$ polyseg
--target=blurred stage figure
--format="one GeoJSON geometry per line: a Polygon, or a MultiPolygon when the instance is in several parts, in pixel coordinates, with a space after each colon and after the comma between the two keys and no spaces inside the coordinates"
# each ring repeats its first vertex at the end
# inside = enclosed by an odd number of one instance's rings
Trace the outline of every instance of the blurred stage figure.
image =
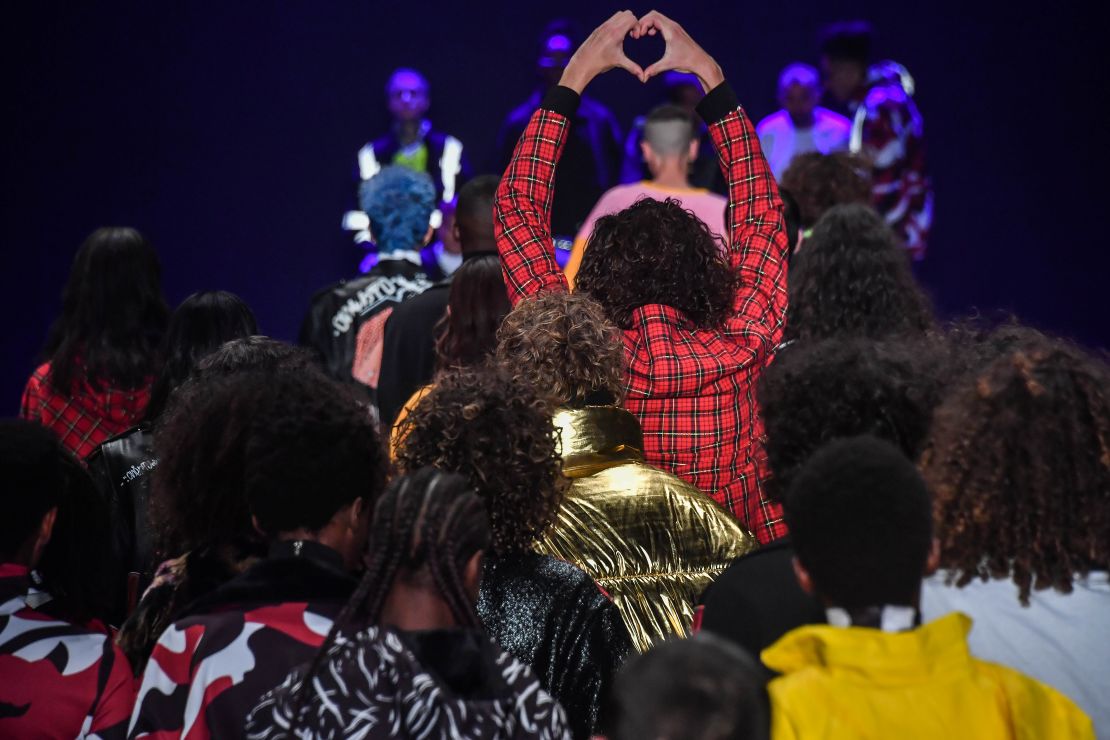
{"type": "Polygon", "coordinates": [[[820,79],[816,69],[808,64],[792,63],[783,70],[778,81],[777,96],[782,109],[763,119],[757,126],[757,131],[764,154],[775,176],[778,181],[796,155],[815,151],[825,154],[848,149],[851,122],[845,117],[817,104],[820,97],[820,79]]]}
{"type": "MultiPolygon", "coordinates": [[[[455,137],[434,129],[430,120],[425,117],[430,105],[430,86],[425,77],[415,69],[399,68],[391,76],[386,88],[387,102],[392,118],[391,130],[383,136],[365,144],[357,154],[357,174],[359,183],[368,180],[388,165],[398,165],[430,176],[436,189],[438,207],[433,217],[433,226],[438,228],[453,212],[457,189],[470,176],[471,170],[461,141],[455,137]]],[[[426,250],[424,257],[425,266],[431,270],[433,276],[449,273],[461,263],[461,256],[453,260],[450,240],[439,233],[438,248],[426,250]]],[[[344,227],[356,232],[355,242],[370,242],[364,211],[350,211],[344,217],[344,227]]],[[[363,273],[371,268],[376,260],[372,256],[363,265],[363,273]]]]}
{"type": "MultiPolygon", "coordinates": [[[[703,91],[695,75],[670,70],[661,76],[666,90],[666,101],[685,110],[696,124],[699,144],[699,156],[690,162],[688,177],[691,187],[707,189],[726,196],[726,186],[707,127],[696,114],[696,106],[703,96],[703,91]]],[[[624,158],[621,173],[621,184],[628,184],[650,179],[651,175],[642,153],[643,131],[647,116],[638,116],[634,121],[624,146],[624,158]]]]}
{"type": "Polygon", "coordinates": [[[914,82],[905,68],[896,62],[884,61],[869,67],[872,30],[869,23],[857,21],[832,24],[823,31],[821,42],[822,63],[827,91],[833,99],[845,106],[852,119],[850,150],[864,157],[872,167],[873,204],[900,237],[915,260],[923,259],[932,220],[933,195],[926,169],[923,120],[913,100],[914,82]]]}
{"type": "MultiPolygon", "coordinates": [[[[590,210],[605,191],[617,184],[622,155],[619,127],[613,114],[604,105],[583,94],[579,109],[572,122],[563,155],[557,166],[551,224],[557,247],[569,250],[570,242],[590,210]]],[[[566,65],[576,48],[579,38],[572,24],[566,21],[553,21],[545,30],[537,63],[538,84],[531,96],[509,114],[503,123],[498,137],[496,171],[502,173],[507,166],[517,142],[547,89],[557,84],[566,65]]]]}

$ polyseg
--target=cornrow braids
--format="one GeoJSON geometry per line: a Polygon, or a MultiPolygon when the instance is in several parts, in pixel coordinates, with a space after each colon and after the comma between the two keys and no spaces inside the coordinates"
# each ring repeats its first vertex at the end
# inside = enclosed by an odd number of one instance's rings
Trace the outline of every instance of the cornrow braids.
{"type": "Polygon", "coordinates": [[[489,522],[482,500],[470,489],[464,477],[426,467],[410,475],[399,477],[388,487],[375,506],[368,546],[366,570],[358,586],[336,619],[304,675],[296,694],[290,736],[296,735],[314,677],[318,674],[339,634],[350,626],[380,624],[382,609],[398,575],[418,581],[429,576],[459,625],[472,628],[480,625],[474,605],[465,585],[464,570],[472,555],[488,548],[490,540],[489,522]]]}
{"type": "Polygon", "coordinates": [[[1110,567],[1110,399],[1110,370],[1105,363],[1064,342],[1044,337],[1032,337],[967,379],[938,410],[920,466],[935,495],[935,515],[941,547],[941,563],[960,587],[977,578],[1011,578],[1018,587],[1020,600],[1027,605],[1032,589],[1054,588],[1068,594],[1075,576],[1110,567]]]}

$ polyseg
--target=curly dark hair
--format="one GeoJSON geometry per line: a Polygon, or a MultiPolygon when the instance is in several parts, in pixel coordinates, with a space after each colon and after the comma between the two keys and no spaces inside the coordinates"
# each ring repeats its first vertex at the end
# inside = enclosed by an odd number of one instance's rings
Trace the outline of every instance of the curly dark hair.
{"type": "Polygon", "coordinates": [[[499,365],[449,371],[439,376],[433,388],[402,421],[396,461],[402,471],[414,471],[427,466],[465,476],[484,501],[490,516],[493,551],[499,555],[527,551],[554,521],[569,481],[563,475],[557,432],[551,420],[551,407],[530,384],[499,365]]]}
{"type": "Polygon", "coordinates": [[[975,578],[1012,578],[1026,604],[1032,589],[1054,588],[1064,593],[1071,592],[1074,575],[1110,569],[1110,412],[1110,367],[1064,341],[1046,338],[1036,342],[1026,341],[959,386],[937,411],[933,429],[920,465],[935,494],[935,514],[941,546],[941,564],[950,571],[957,585],[965,585],[975,578]]]}
{"type": "Polygon", "coordinates": [[[448,310],[435,327],[437,369],[475,365],[487,359],[496,347],[498,327],[511,308],[499,257],[495,254],[467,259],[453,275],[449,291],[448,310]]]}
{"type": "Polygon", "coordinates": [[[897,445],[908,458],[916,459],[925,445],[934,409],[940,404],[950,370],[942,342],[925,338],[885,342],[850,337],[788,346],[778,352],[775,361],[764,370],[757,388],[760,411],[765,426],[766,448],[771,475],[764,487],[770,497],[780,501],[802,465],[824,444],[838,438],[868,433],[897,445]]]}
{"type": "Polygon", "coordinates": [[[576,288],[589,294],[603,306],[613,322],[623,329],[632,328],[632,312],[645,305],[660,304],[677,309],[696,327],[710,329],[720,327],[732,313],[732,304],[739,285],[739,275],[729,266],[721,241],[704,222],[674,199],[660,201],[644,198],[620,212],[598,219],[586,246],[576,281],[576,288]]]}
{"type": "Polygon", "coordinates": [[[246,372],[188,381],[180,387],[156,431],[155,442],[160,461],[153,478],[151,508],[164,552],[176,554],[205,545],[257,541],[251,518],[255,516],[261,529],[269,535],[301,528],[315,530],[327,523],[337,510],[361,496],[370,503],[383,484],[386,468],[385,455],[369,412],[347,388],[318,372],[246,372]]]}
{"type": "Polygon", "coordinates": [[[540,392],[549,393],[556,404],[582,405],[595,392],[602,391],[611,396],[614,404],[619,404],[624,397],[624,349],[620,332],[608,318],[600,305],[585,293],[549,292],[527,299],[518,304],[505,319],[498,334],[497,359],[527,378],[540,392]]]}
{"type": "Polygon", "coordinates": [[[878,339],[890,336],[925,332],[935,327],[930,302],[914,279],[907,256],[891,230],[873,209],[859,205],[836,206],[822,218],[791,263],[789,279],[789,300],[784,340],[812,340],[838,336],[858,335],[878,339]]]}
{"type": "Polygon", "coordinates": [[[792,159],[781,180],[781,186],[789,191],[798,204],[802,228],[812,228],[828,210],[837,205],[848,204],[869,204],[872,198],[871,181],[869,168],[861,158],[848,152],[824,154],[817,151],[798,155],[792,159]]]}
{"type": "Polygon", "coordinates": [[[161,287],[161,269],[156,252],[138,231],[125,227],[99,228],[88,237],[77,252],[62,297],[62,313],[51,328],[43,353],[51,362],[49,382],[61,394],[72,394],[75,382],[85,380],[97,389],[106,385],[136,389],[148,382],[158,367],[158,345],[169,315],[161,287]]]}

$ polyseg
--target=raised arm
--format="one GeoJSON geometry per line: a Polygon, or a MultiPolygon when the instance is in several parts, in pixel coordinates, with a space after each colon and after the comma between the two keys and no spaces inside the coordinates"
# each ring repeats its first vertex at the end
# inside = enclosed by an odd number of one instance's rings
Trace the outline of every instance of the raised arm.
{"type": "Polygon", "coordinates": [[[696,74],[707,94],[698,105],[698,112],[708,125],[729,189],[728,225],[730,233],[729,262],[742,279],[734,301],[734,313],[727,326],[729,331],[757,341],[767,353],[780,341],[787,303],[786,276],[787,239],[784,226],[783,209],[776,182],[764,157],[756,134],[716,62],[673,20],[653,11],[640,20],[639,35],[660,33],[666,42],[666,51],[661,59],[644,71],[647,77],[672,69],[696,74]]]}
{"type": "Polygon", "coordinates": [[[622,46],[625,36],[637,33],[638,21],[630,11],[621,11],[597,28],[575,53],[564,71],[559,85],[549,90],[540,107],[533,115],[519,140],[498,189],[494,207],[495,235],[511,302],[515,304],[524,297],[548,290],[567,290],[567,282],[555,258],[550,227],[550,215],[555,168],[563,150],[571,117],[577,110],[582,90],[596,75],[615,67],[625,68],[639,79],[644,79],[644,72],[624,55],[622,46]]]}

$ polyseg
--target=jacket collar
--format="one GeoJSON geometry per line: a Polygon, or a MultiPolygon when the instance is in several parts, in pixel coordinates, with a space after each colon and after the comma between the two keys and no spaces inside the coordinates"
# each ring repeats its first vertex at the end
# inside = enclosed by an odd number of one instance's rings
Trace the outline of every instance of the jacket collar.
{"type": "Polygon", "coordinates": [[[915,683],[929,677],[968,668],[971,660],[967,644],[967,637],[972,623],[970,618],[960,613],[953,613],[910,631],[893,633],[870,628],[809,625],[791,631],[762,653],[761,658],[767,667],[784,674],[795,673],[807,668],[820,668],[848,678],[855,677],[872,683],[891,685],[915,683]]]}
{"type": "Polygon", "coordinates": [[[554,414],[554,424],[561,434],[561,450],[564,474],[571,478],[585,477],[610,467],[631,461],[642,462],[644,442],[641,427],[635,416],[623,409],[613,406],[586,406],[582,408],[561,408],[554,414]]]}

